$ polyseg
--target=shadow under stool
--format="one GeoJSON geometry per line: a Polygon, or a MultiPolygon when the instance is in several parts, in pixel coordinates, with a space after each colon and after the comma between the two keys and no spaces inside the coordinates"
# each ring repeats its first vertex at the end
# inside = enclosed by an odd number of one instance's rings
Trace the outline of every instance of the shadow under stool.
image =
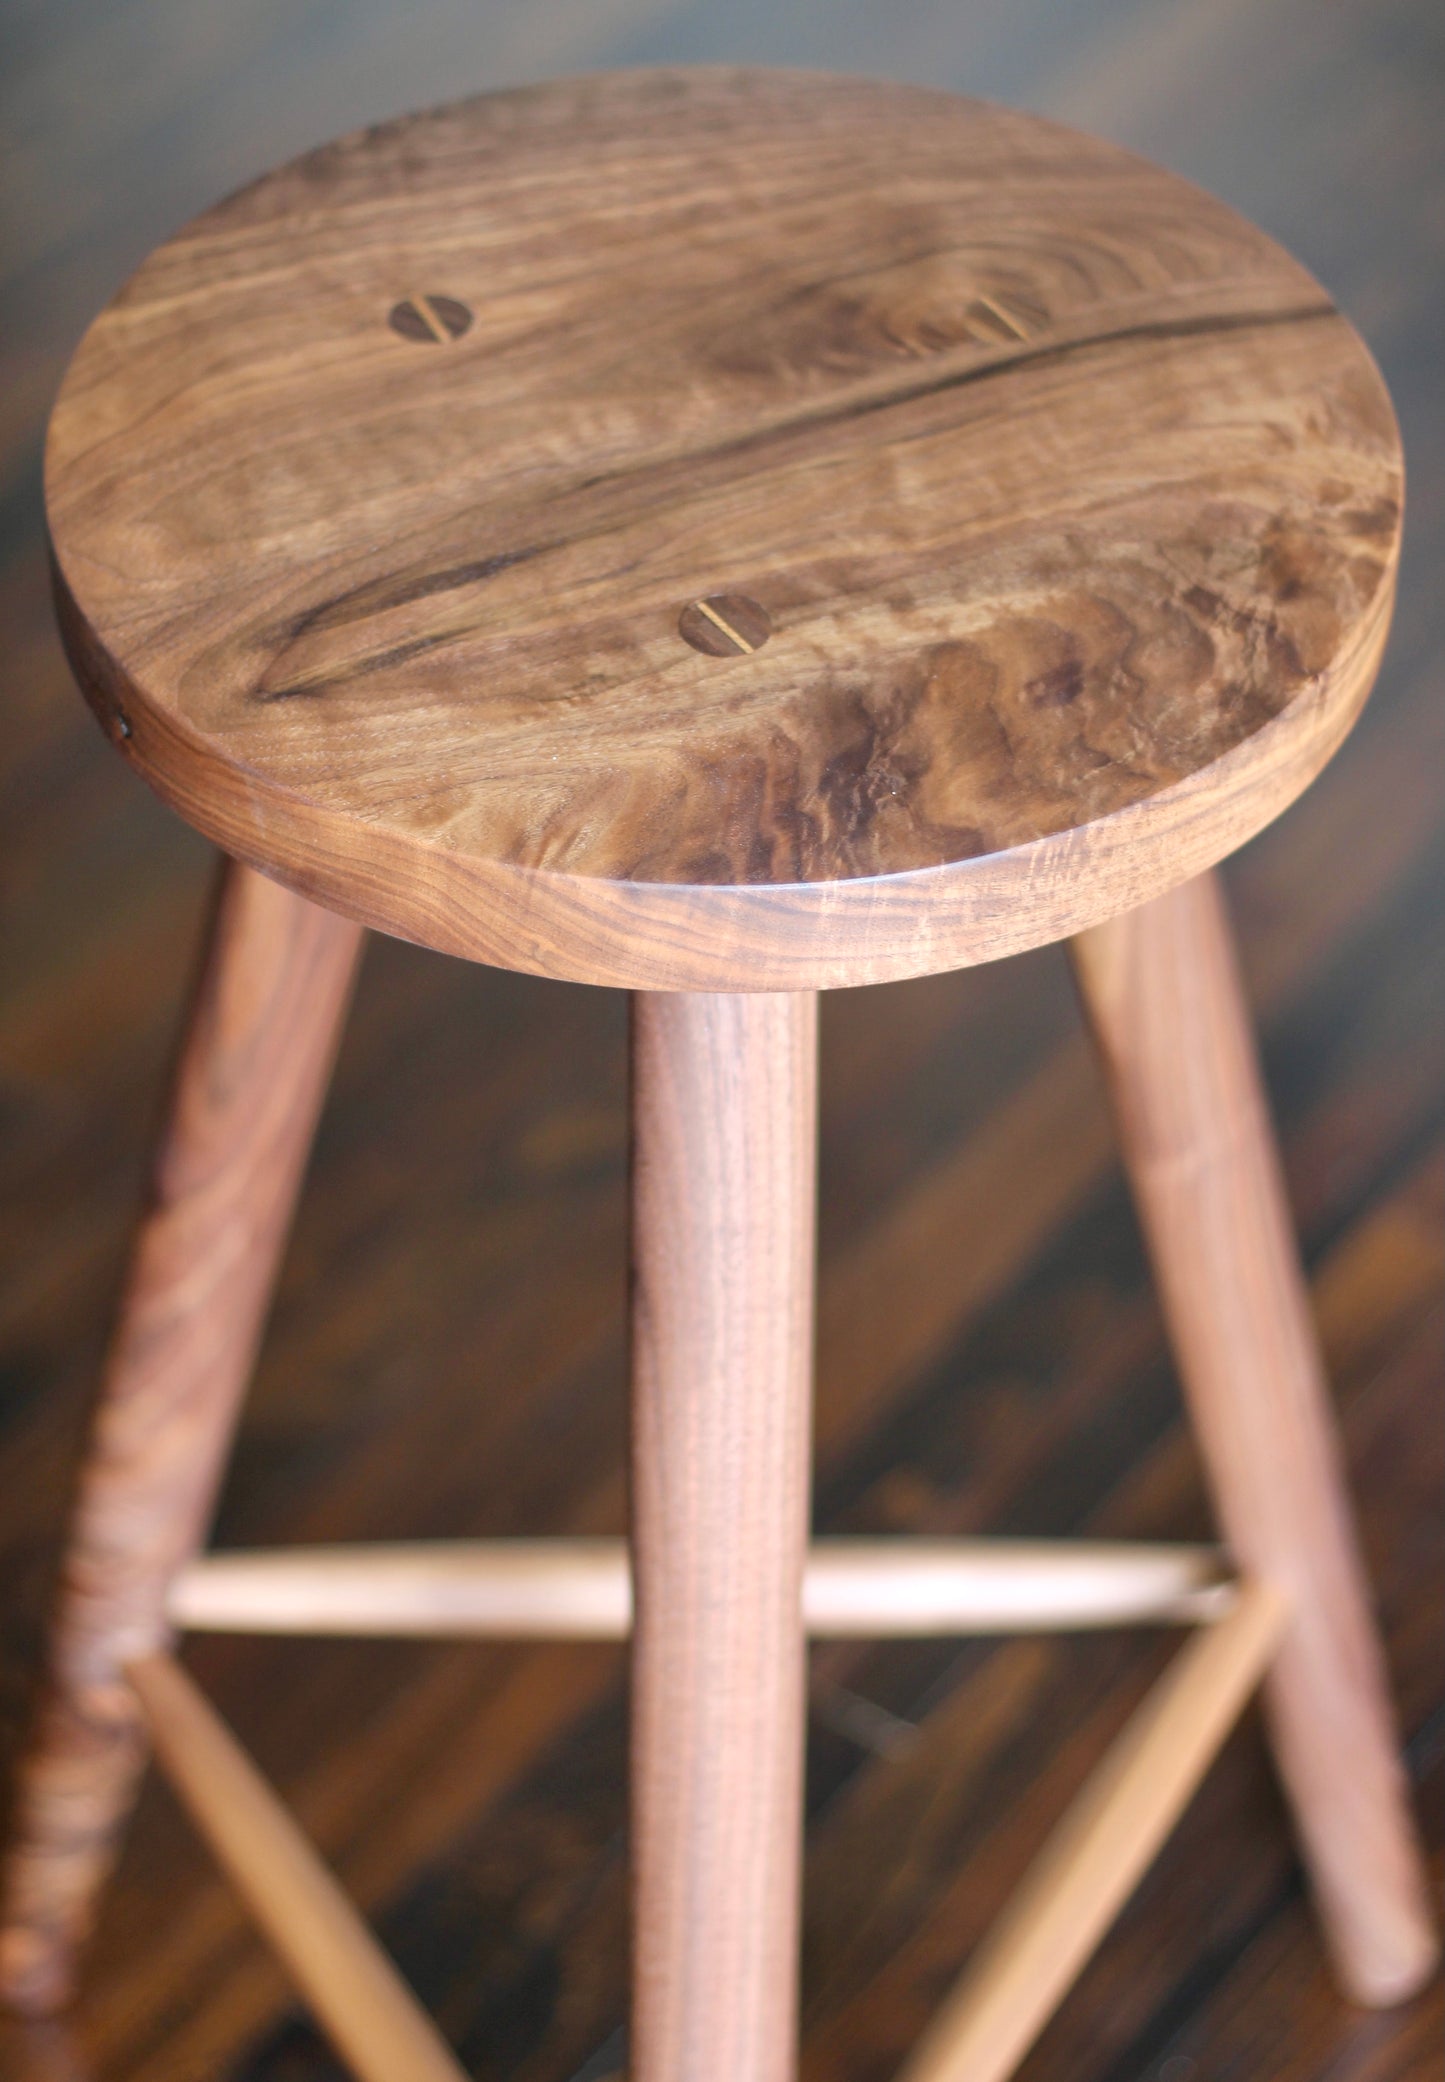
{"type": "Polygon", "coordinates": [[[368,2082],[456,2082],[457,2065],[320,1863],[171,1654],[179,1628],[632,1637],[633,2072],[640,2082],[784,2082],[795,2067],[806,1638],[1167,1621],[1193,1629],[912,2054],[907,2082],[997,2082],[1013,2070],[1164,1840],[1256,1684],[1341,1982],[1366,2003],[1402,1999],[1429,1974],[1436,1949],[1326,1391],[1214,865],[1293,800],[1338,746],[1371,688],[1394,600],[1402,473],[1392,409],[1370,357],[1312,277],[1246,221],[1174,176],[1052,123],[938,93],[814,75],[718,70],[600,76],[468,101],[346,137],[245,188],[160,247],[90,329],[50,425],[46,483],[60,621],[77,679],[121,753],[227,856],[80,1486],[40,1715],[20,1777],[0,1945],[3,1994],[30,2013],[60,2004],[150,1747],[349,2063],[368,2082]],[[200,1555],[367,926],[469,959],[634,993],[631,1539],[200,1555]],[[1068,937],[1227,1549],[960,1541],[809,1540],[817,992],[987,961],[1068,937]]]}

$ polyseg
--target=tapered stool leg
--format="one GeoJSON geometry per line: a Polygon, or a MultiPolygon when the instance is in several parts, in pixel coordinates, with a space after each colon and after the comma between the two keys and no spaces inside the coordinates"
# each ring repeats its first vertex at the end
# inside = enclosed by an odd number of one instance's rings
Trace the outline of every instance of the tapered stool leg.
{"type": "Polygon", "coordinates": [[[139,1711],[121,1666],[166,1645],[164,1602],[169,1580],[200,1544],[210,1515],[325,1088],[360,943],[360,930],[238,864],[226,864],[184,1033],[147,1207],[140,1223],[104,1376],[66,1554],[45,1695],[19,1779],[0,1924],[0,1996],[17,2009],[39,2013],[61,2004],[144,1759],[139,1711]]]}
{"type": "Polygon", "coordinates": [[[804,1651],[801,1590],[808,1522],[815,1194],[816,998],[811,995],[647,995],[634,998],[632,1545],[636,1603],[632,1698],[633,2082],[785,2082],[795,2065],[803,1781],[804,1651]]]}
{"type": "Polygon", "coordinates": [[[1344,1987],[1360,2001],[1383,2004],[1407,1996],[1430,1972],[1437,1948],[1391,1722],[1384,1669],[1351,1522],[1334,1425],[1221,893],[1208,875],[1076,939],[1076,972],[1106,1070],[1122,1143],[1192,1416],[1224,1530],[1244,1571],[1284,1590],[1292,1615],[1264,1691],[1273,1742],[1344,1987]]]}

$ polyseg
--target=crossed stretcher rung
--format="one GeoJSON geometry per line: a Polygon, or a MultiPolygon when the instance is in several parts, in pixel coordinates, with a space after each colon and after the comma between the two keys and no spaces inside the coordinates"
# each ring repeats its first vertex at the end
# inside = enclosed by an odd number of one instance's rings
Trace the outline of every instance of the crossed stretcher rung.
{"type": "MultiPolygon", "coordinates": [[[[1213,1548],[1092,1543],[834,1539],[813,1543],[803,1579],[803,1622],[809,1634],[837,1637],[1051,1630],[1145,1623],[1196,1624],[1200,1629],[1160,1678],[1066,1813],[906,2065],[900,2082],[1003,2082],[1042,2028],[1158,1851],[1268,1664],[1285,1612],[1271,1587],[1231,1581],[1213,1548]]],[[[206,1840],[359,2082],[464,2082],[460,2067],[347,1897],[211,1707],[172,1657],[154,1653],[127,1666],[160,1762],[206,1840]]],[[[176,1626],[265,1633],[622,1639],[631,1627],[632,1590],[625,1542],[598,1539],[451,1543],[208,1555],[185,1567],[173,1584],[168,1611],[176,1626]]]]}

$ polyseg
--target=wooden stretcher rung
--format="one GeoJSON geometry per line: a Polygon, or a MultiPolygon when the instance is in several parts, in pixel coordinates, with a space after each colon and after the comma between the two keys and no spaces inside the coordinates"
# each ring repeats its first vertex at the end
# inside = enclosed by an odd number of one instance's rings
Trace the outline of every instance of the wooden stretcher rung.
{"type": "MultiPolygon", "coordinates": [[[[169,1617],[182,1628],[274,1633],[623,1639],[630,1631],[632,1598],[627,1548],[621,1539],[556,1539],[330,1547],[208,1555],[184,1568],[170,1589],[169,1617]]],[[[1235,1594],[1216,1549],[1201,1546],[972,1540],[834,1538],[813,1543],[804,1580],[805,1623],[817,1637],[914,1636],[1202,1622],[1229,1611],[1235,1594]]]]}
{"type": "Polygon", "coordinates": [[[152,1655],[129,1664],[126,1673],[141,1705],[157,1758],[191,1817],[341,2056],[361,2082],[467,2082],[463,2071],[359,1915],[280,1801],[184,1671],[169,1656],[152,1655]]]}
{"type": "MultiPolygon", "coordinates": [[[[1006,2082],[1154,1859],[1265,1670],[1279,1638],[1286,1610],[1280,1595],[1263,1585],[1232,1586],[1229,1609],[1177,1654],[1065,1815],[906,2065],[898,2082],[1006,2082]]],[[[211,1707],[173,1659],[155,1654],[128,1665],[127,1674],[140,1702],[159,1761],[198,1827],[359,2082],[464,2082],[462,2071],[332,1876],[211,1707]]]]}
{"type": "Polygon", "coordinates": [[[1284,1617],[1284,1602],[1273,1590],[1251,1583],[1239,1590],[1232,1613],[1191,1640],[1175,1657],[1064,1816],[901,2072],[898,2082],[1007,2082],[1154,1859],[1262,1676],[1278,1641],[1284,1617]]]}

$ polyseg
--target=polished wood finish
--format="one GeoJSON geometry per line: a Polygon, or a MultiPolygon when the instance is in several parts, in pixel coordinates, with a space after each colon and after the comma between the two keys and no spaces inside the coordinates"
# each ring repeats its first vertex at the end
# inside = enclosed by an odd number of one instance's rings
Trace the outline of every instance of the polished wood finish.
{"type": "Polygon", "coordinates": [[[927,973],[1036,946],[1128,907],[1220,859],[1294,798],[1338,745],[1372,684],[1393,599],[1402,479],[1397,431],[1374,365],[1318,284],[1266,236],[1192,186],[1074,130],[958,97],[828,76],[729,70],[594,76],[467,102],[354,134],[241,191],[154,253],[81,343],[50,424],[47,500],[65,639],[82,684],[120,749],[188,819],[228,849],[347,914],[450,952],[553,976],[644,988],[785,991],[927,973]],[[721,602],[722,656],[696,648],[698,603],[721,602]],[[447,298],[474,317],[463,332],[423,320],[447,298]],[[401,307],[422,315],[411,339],[387,321],[401,307]]]}
{"type": "Polygon", "coordinates": [[[1286,1608],[1280,1595],[1266,1585],[1248,1584],[1234,1613],[1183,1649],[1077,1797],[903,2071],[901,2082],[1006,2082],[1160,1849],[1266,1668],[1282,1631],[1286,1608]]]}
{"type": "Polygon", "coordinates": [[[159,1762],[208,1843],[358,2082],[467,2082],[462,2070],[291,1817],[181,1667],[168,1655],[152,1653],[126,1665],[126,1679],[138,1700],[159,1762]]]}
{"type": "Polygon", "coordinates": [[[18,1782],[0,1925],[0,1995],[16,2009],[43,2013],[62,2001],[144,1759],[140,1722],[120,1666],[161,1647],[171,1636],[165,1601],[172,1576],[197,1548],[209,1521],[324,1091],[355,967],[359,930],[239,865],[225,869],[186,1026],[146,1209],[136,1237],[72,1520],[45,1695],[18,1782]]]}
{"type": "Polygon", "coordinates": [[[632,1630],[632,1596],[626,1544],[621,1538],[370,1544],[356,1547],[212,1553],[193,1562],[173,1581],[168,1608],[173,1625],[184,1630],[446,1638],[486,1637],[620,1641],[632,1630]]]}
{"type": "MultiPolygon", "coordinates": [[[[679,1611],[675,1562],[660,1575],[671,1625],[664,1667],[639,1666],[640,1693],[679,1727],[671,1746],[654,1728],[635,1786],[646,1828],[663,1811],[667,1833],[646,1848],[667,1867],[667,1889],[639,1885],[637,1955],[662,1975],[636,1983],[638,2026],[648,2060],[670,2036],[681,2074],[716,2072],[708,2040],[698,2035],[694,2010],[705,1988],[714,2031],[729,1997],[742,1992],[744,2021],[728,2038],[745,2074],[789,2071],[793,1996],[785,1989],[758,2005],[754,1991],[792,1951],[792,1930],[777,1928],[778,1871],[760,1889],[745,1882],[777,1858],[769,1824],[796,1847],[802,1830],[798,1784],[777,1798],[778,1768],[802,1733],[797,1714],[764,1714],[762,1742],[739,1740],[750,1699],[774,1693],[778,1651],[776,1602],[745,1594],[762,1528],[748,1525],[736,1471],[727,1485],[699,1476],[692,1455],[668,1468],[651,1436],[639,1452],[638,1483],[682,1492],[685,1509],[649,1515],[642,1539],[656,1540],[662,1515],[674,1548],[700,1519],[701,1547],[721,1529],[709,1490],[730,1489],[727,1536],[714,1547],[729,1566],[687,1572],[698,1599],[691,1614],[679,1611]],[[706,1959],[702,1974],[674,1964],[700,1921],[730,1965],[761,1939],[775,1949],[742,1957],[742,1980],[722,1982],[706,1959]],[[763,1914],[762,1931],[731,1928],[711,1899],[718,1888],[731,1909],[743,1877],[742,1907],[763,1914]],[[728,1605],[762,1621],[769,1656],[758,1657],[749,1638],[717,1613],[728,1605]],[[677,1989],[676,2017],[656,2016],[660,1981],[677,1989]],[[731,1827],[739,1830],[741,1850],[719,1854],[731,1827]],[[692,1781],[680,1803],[671,1780],[692,1781]]],[[[1005,2082],[1157,1853],[1275,1649],[1287,1608],[1271,1587],[1214,1585],[1211,1606],[1194,1599],[1189,1617],[1218,1617],[1214,1640],[1182,1654],[1089,1782],[908,2066],[905,2082],[1005,2082]]],[[[199,1824],[362,2082],[461,2075],[329,1876],[178,1665],[163,1655],[127,1667],[165,1764],[199,1824]]],[[[489,1579],[492,1615],[526,1613],[517,1582],[545,1583],[543,1620],[552,1622],[568,1588],[591,1630],[608,1603],[627,1605],[623,1555],[595,1542],[543,1576],[541,1548],[456,1560],[489,1579]]],[[[702,1440],[781,1490],[786,1476],[806,1495],[806,1448],[738,1452],[736,1431],[702,1440]]],[[[876,1542],[847,1542],[840,1585],[884,1605],[888,1584],[876,1542]]],[[[1058,1582],[1066,1564],[1053,1556],[1048,1577],[1036,1550],[1020,1564],[1023,1576],[1058,1582]]],[[[412,1586],[449,1587],[436,1558],[426,1579],[410,1553],[412,1586]]],[[[255,1558],[240,1558],[240,1588],[266,1576],[255,1558]]],[[[337,1586],[339,1559],[323,1557],[319,1583],[337,1586]]],[[[1116,1592],[1127,1564],[1118,1553],[1106,1556],[1116,1592]]],[[[357,1555],[342,1572],[367,1587],[357,1555]]],[[[638,1206],[655,1216],[661,1203],[642,1192],[638,1206]]],[[[784,1320],[791,1313],[786,1286],[775,1297],[784,1320]]],[[[796,1102],[796,1059],[783,1082],[796,1102]]],[[[641,1137],[655,1161],[654,1130],[641,1137]]]]}
{"type": "Polygon", "coordinates": [[[1433,1969],[1439,1952],[1398,1758],[1385,1675],[1351,1522],[1333,1419],[1220,890],[1207,877],[1084,936],[1074,945],[1079,982],[1105,1067],[1122,1142],[1189,1405],[1223,1525],[1240,1567],[1284,1590],[1291,1618],[1265,1689],[1273,1740],[1340,1975],[1357,2000],[1387,2004],[1414,1992],[1433,1969]]]}
{"type": "MultiPolygon", "coordinates": [[[[1352,755],[1234,867],[1242,928],[1405,1729],[1431,1841],[1440,1841],[1442,1221],[1441,702],[1439,287],[1442,145],[1430,51],[1437,19],[1419,0],[1341,0],[1325,32],[1305,0],[1250,11],[1194,0],[1152,14],[1098,0],[1059,18],[895,0],[887,9],[798,7],[774,31],[806,59],[909,71],[1044,105],[1152,152],[1226,194],[1305,253],[1365,327],[1402,410],[1413,485],[1400,634],[1352,755]]],[[[549,1],[474,18],[421,0],[410,37],[378,40],[367,12],[217,13],[200,48],[151,0],[117,14],[82,4],[35,12],[0,91],[69,118],[23,125],[27,210],[5,221],[3,622],[8,666],[0,764],[10,894],[0,1016],[0,1322],[5,1370],[0,1529],[10,1706],[30,1664],[73,1428],[121,1235],[203,864],[198,847],[86,740],[48,631],[32,453],[78,325],[159,233],[224,185],[279,157],[324,107],[339,126],[479,80],[679,45],[726,53],[743,31],[729,12],[636,0],[596,13],[549,1]]],[[[562,993],[378,943],[229,1491],[224,1536],[244,1542],[619,1528],[620,1013],[606,993],[562,993]]],[[[1209,1534],[1081,1060],[1060,1011],[1056,963],[1044,958],[827,1001],[820,1507],[828,1530],[1043,1528],[1160,1537],[1209,1534]]],[[[480,2073],[522,2072],[541,2082],[613,2068],[625,1983],[617,1662],[606,1650],[399,1650],[236,1641],[196,1643],[196,1666],[324,1830],[480,2073]]],[[[882,2082],[1152,1663],[1150,1642],[1094,1637],[945,1653],[931,1645],[821,1651],[815,1684],[807,2039],[813,2076],[882,2082]],[[844,1712],[897,1729],[889,1750],[844,1712]]],[[[1029,2082],[1152,2082],[1162,2069],[1257,2082],[1438,2082],[1443,1992],[1361,2019],[1324,1975],[1250,1725],[1028,2064],[1029,2082]]],[[[66,2082],[174,2082],[178,2070],[262,2082],[335,2072],[160,1796],[142,1812],[95,1948],[66,2082]]],[[[30,2082],[35,2033],[1,2029],[0,2072],[30,2082]]]]}
{"type": "Polygon", "coordinates": [[[809,1519],[815,1233],[817,999],[810,994],[735,996],[638,996],[633,1007],[631,1538],[636,1609],[632,1651],[631,1816],[633,1988],[629,2071],[637,2082],[785,2082],[795,2072],[803,1803],[804,1667],[802,1584],[809,1519]]]}
{"type": "MultiPolygon", "coordinates": [[[[209,1554],[186,1565],[172,1582],[167,1607],[173,1625],[190,1630],[381,1636],[624,1639],[632,1628],[632,1593],[626,1546],[620,1539],[454,1542],[209,1554]]],[[[1228,1612],[1235,1594],[1214,1548],[1127,1543],[893,1540],[816,1540],[808,1551],[801,1590],[804,1631],[819,1638],[875,1638],[1200,1622],[1228,1612]]]]}

